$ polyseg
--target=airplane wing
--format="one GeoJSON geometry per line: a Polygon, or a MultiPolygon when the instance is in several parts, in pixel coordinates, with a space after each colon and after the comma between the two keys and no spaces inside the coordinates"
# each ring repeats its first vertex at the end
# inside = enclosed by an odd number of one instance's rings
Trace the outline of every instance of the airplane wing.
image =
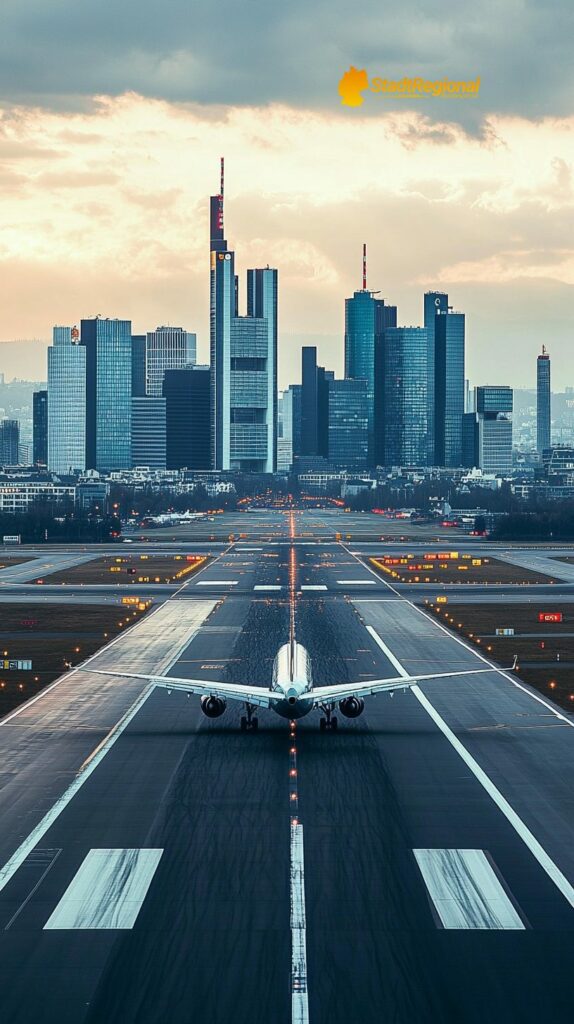
{"type": "MultiPolygon", "coordinates": [[[[418,683],[433,680],[488,673],[506,671],[511,669],[493,668],[415,675],[411,676],[406,675],[370,681],[341,684],[316,688],[313,688],[312,694],[316,705],[326,704],[350,697],[364,697],[401,689],[406,689],[418,683]]],[[[515,663],[511,668],[515,667],[515,663]]]]}
{"type": "Polygon", "coordinates": [[[265,708],[269,708],[273,700],[278,700],[277,694],[262,687],[253,686],[249,687],[237,684],[154,675],[91,669],[81,669],[95,674],[130,679],[137,679],[154,684],[158,687],[191,693],[201,696],[214,696],[227,700],[235,700],[252,704],[265,708]]]}

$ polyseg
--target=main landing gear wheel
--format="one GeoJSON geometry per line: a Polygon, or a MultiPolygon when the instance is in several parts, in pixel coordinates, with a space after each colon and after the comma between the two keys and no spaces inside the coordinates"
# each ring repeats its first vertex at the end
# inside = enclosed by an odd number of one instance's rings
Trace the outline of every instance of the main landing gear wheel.
{"type": "Polygon", "coordinates": [[[257,731],[258,727],[258,718],[253,715],[254,705],[246,704],[247,715],[241,717],[241,731],[257,731]]]}
{"type": "Polygon", "coordinates": [[[338,727],[338,719],[334,716],[331,715],[327,718],[320,718],[320,732],[331,731],[336,731],[338,727]]]}

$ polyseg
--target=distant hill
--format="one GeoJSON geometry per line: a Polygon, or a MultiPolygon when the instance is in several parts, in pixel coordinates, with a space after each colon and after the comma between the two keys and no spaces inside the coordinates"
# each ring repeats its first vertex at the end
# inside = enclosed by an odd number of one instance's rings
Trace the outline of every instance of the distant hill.
{"type": "Polygon", "coordinates": [[[0,375],[4,373],[4,379],[8,382],[14,378],[36,381],[42,381],[46,379],[47,369],[47,358],[46,354],[49,342],[35,339],[0,342],[0,375]]]}

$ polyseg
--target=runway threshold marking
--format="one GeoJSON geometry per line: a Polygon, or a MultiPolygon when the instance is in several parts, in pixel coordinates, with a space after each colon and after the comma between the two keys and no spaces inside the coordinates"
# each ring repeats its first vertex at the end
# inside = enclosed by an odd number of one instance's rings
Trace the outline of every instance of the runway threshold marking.
{"type": "Polygon", "coordinates": [[[282,589],[282,585],[255,585],[253,588],[254,591],[279,591],[282,589]]]}
{"type": "Polygon", "coordinates": [[[327,591],[327,585],[302,585],[300,589],[303,591],[327,591]]]}
{"type": "Polygon", "coordinates": [[[125,930],[133,927],[163,853],[163,849],[91,849],[44,926],[44,930],[125,930]]]}
{"type": "MultiPolygon", "coordinates": [[[[410,689],[413,694],[491,798],[501,811],[543,869],[570,904],[574,908],[574,888],[520,817],[486,773],[463,745],[425,695],[416,683],[410,689]]],[[[383,651],[400,676],[408,677],[409,673],[372,627],[367,625],[367,630],[383,651]]]]}
{"type": "Polygon", "coordinates": [[[57,819],[61,813],[92,774],[146,701],[155,687],[155,683],[151,683],[111,731],[64,792],[0,870],[0,892],[4,888],[27,857],[57,819]]]}
{"type": "Polygon", "coordinates": [[[454,930],[524,930],[525,926],[483,850],[463,849],[414,849],[413,853],[443,928],[454,930]]]}

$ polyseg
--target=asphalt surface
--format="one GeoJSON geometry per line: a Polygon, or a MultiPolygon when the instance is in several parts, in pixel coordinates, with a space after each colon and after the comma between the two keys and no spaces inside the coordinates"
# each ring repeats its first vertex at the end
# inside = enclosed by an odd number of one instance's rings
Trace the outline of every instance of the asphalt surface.
{"type": "MultiPolygon", "coordinates": [[[[423,683],[419,690],[369,698],[362,718],[340,721],[336,734],[320,733],[317,712],[299,722],[292,742],[287,722],[262,711],[257,734],[239,731],[240,705],[214,721],[203,717],[197,698],[75,669],[37,700],[0,724],[0,1016],[3,1023],[100,1022],[251,1024],[295,1021],[290,991],[292,944],[290,905],[291,745],[297,748],[298,816],[304,827],[304,883],[309,1020],[314,1024],[358,1024],[570,1020],[574,908],[574,741],[572,720],[502,673],[475,674],[487,664],[410,601],[412,588],[391,588],[331,536],[333,519],[318,511],[296,516],[294,538],[286,515],[263,512],[253,534],[270,534],[260,545],[250,537],[214,552],[219,557],[86,666],[269,685],[276,650],[288,638],[290,561],[296,560],[296,635],[312,657],[315,685],[441,671],[469,670],[468,677],[423,683]],[[131,927],[45,927],[92,850],[163,851],[131,927]],[[439,907],[417,863],[414,851],[483,851],[518,927],[441,927],[439,907]]],[[[461,905],[471,904],[473,883],[456,878],[461,905]]],[[[105,906],[113,904],[123,880],[120,871],[105,891],[105,906]]],[[[73,905],[80,920],[97,884],[73,905]]],[[[532,588],[503,588],[522,597],[532,588]]]]}

